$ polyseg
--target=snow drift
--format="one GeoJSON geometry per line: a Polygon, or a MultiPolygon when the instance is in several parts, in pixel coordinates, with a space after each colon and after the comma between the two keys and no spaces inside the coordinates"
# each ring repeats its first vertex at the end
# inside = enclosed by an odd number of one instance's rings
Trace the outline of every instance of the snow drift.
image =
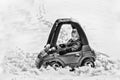
{"type": "MultiPolygon", "coordinates": [[[[74,79],[76,80],[81,79],[85,80],[89,78],[93,78],[92,80],[96,77],[98,77],[102,76],[102,79],[101,78],[97,80],[101,80],[103,79],[103,75],[105,78],[105,76],[116,75],[114,76],[118,75],[119,76],[120,66],[120,61],[118,60],[114,60],[110,59],[110,57],[109,56],[99,52],[96,52],[97,56],[96,63],[95,61],[96,66],[95,68],[83,67],[75,68],[77,69],[73,72],[70,72],[69,69],[70,69],[69,67],[61,68],[60,68],[56,70],[55,70],[51,67],[49,65],[47,69],[46,69],[42,67],[41,69],[37,69],[35,66],[35,60],[38,54],[39,53],[29,53],[22,51],[24,50],[18,49],[17,50],[13,52],[13,55],[9,55],[5,56],[3,60],[4,62],[2,64],[3,69],[3,73],[11,74],[15,76],[10,79],[13,79],[18,80],[24,78],[22,77],[26,77],[23,79],[27,80],[25,79],[38,80],[55,80],[53,79],[62,80],[74,80],[74,79]],[[84,77],[87,76],[87,78],[84,77]]],[[[119,79],[120,78],[118,77],[115,79],[119,79]]]]}

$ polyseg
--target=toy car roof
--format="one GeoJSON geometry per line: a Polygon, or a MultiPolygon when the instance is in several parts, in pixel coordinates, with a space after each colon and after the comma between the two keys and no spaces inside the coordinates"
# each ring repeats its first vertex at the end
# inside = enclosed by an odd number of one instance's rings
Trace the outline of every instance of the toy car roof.
{"type": "Polygon", "coordinates": [[[48,39],[47,44],[49,44],[53,46],[57,45],[56,44],[57,39],[60,31],[61,26],[64,24],[71,24],[72,26],[72,28],[76,28],[77,29],[81,39],[82,44],[84,45],[88,45],[88,41],[86,36],[80,24],[76,21],[71,18],[65,18],[61,19],[57,19],[54,24],[52,28],[48,39]]]}
{"type": "Polygon", "coordinates": [[[78,24],[77,20],[76,20],[72,18],[60,18],[62,19],[57,19],[55,23],[58,24],[62,23],[63,24],[76,23],[77,22],[78,24]]]}

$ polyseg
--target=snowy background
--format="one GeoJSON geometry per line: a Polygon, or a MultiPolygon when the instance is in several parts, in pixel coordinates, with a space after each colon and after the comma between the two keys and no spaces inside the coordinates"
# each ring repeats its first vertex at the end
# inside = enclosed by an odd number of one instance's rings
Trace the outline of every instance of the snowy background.
{"type": "Polygon", "coordinates": [[[69,80],[74,80],[81,79],[85,80],[89,79],[94,80],[104,80],[102,79],[110,80],[115,79],[119,80],[120,78],[119,70],[119,65],[120,61],[118,60],[120,56],[120,49],[119,51],[120,45],[120,38],[119,34],[120,28],[120,14],[119,16],[120,11],[119,0],[73,0],[75,1],[69,0],[0,0],[0,52],[1,50],[0,57],[0,70],[1,74],[0,76],[0,80],[13,80],[26,79],[31,78],[29,79],[34,80],[33,78],[35,78],[35,80],[50,80],[58,79],[69,80]],[[55,71],[50,68],[48,70],[44,70],[40,71],[36,70],[34,66],[30,61],[34,61],[33,54],[35,58],[37,53],[41,50],[46,43],[49,33],[50,30],[52,25],[57,18],[65,18],[63,17],[73,18],[78,20],[82,26],[87,35],[90,45],[95,51],[104,53],[110,56],[110,62],[109,61],[106,57],[99,60],[99,58],[98,57],[98,62],[96,62],[97,65],[100,70],[82,69],[85,70],[82,74],[80,73],[80,69],[74,73],[69,73],[68,68],[66,69],[60,69],[60,71],[55,71]],[[98,74],[99,76],[93,76],[94,71],[96,71],[95,75],[98,74]],[[27,69],[33,69],[31,70],[26,70],[26,67],[30,67],[27,69]],[[53,76],[57,74],[56,78],[53,76]],[[34,76],[32,77],[28,77],[32,75],[34,76]],[[106,69],[107,65],[108,67],[106,71],[106,69]],[[85,79],[85,76],[89,76],[87,77],[85,79]],[[102,65],[102,69],[101,70],[101,65],[102,65]],[[101,64],[104,62],[105,64],[101,64]],[[25,63],[30,63],[28,64],[25,63]]]}

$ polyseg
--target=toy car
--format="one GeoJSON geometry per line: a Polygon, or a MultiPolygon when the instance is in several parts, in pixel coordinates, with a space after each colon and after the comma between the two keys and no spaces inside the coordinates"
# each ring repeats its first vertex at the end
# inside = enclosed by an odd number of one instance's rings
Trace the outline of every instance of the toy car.
{"type": "Polygon", "coordinates": [[[74,52],[70,52],[66,54],[62,55],[59,55],[59,52],[52,50],[54,51],[48,51],[44,53],[40,53],[37,58],[36,60],[36,64],[37,68],[41,68],[41,66],[47,67],[49,65],[53,67],[60,67],[60,66],[64,68],[64,67],[69,66],[72,68],[83,66],[86,66],[95,67],[95,64],[94,64],[96,57],[94,50],[92,50],[89,44],[86,36],[84,31],[83,30],[81,26],[78,22],[75,21],[70,18],[66,18],[64,19],[57,19],[54,24],[49,35],[49,37],[46,45],[50,44],[49,45],[50,49],[51,48],[56,46],[56,44],[60,30],[62,25],[69,24],[70,24],[72,28],[76,28],[80,37],[81,37],[81,42],[82,46],[78,51],[74,52]]]}

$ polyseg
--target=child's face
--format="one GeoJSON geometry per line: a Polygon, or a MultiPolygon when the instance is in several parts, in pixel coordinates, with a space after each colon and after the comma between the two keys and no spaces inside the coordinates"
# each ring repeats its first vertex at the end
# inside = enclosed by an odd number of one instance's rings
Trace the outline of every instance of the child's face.
{"type": "Polygon", "coordinates": [[[72,34],[72,38],[73,40],[77,40],[79,38],[79,34],[78,36],[77,32],[73,33],[72,34]]]}

